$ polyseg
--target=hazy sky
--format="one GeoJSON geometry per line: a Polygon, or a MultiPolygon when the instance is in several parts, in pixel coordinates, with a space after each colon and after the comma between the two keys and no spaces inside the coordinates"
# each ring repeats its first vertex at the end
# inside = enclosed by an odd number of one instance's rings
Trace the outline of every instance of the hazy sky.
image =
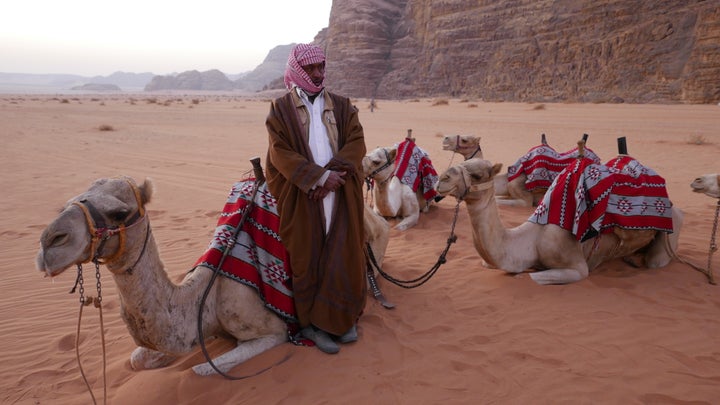
{"type": "Polygon", "coordinates": [[[312,41],[317,33],[328,25],[332,0],[44,0],[8,0],[0,8],[0,72],[13,73],[67,73],[88,76],[100,75],[106,76],[118,71],[141,73],[150,72],[160,75],[191,70],[219,69],[228,75],[252,70],[263,61],[269,50],[278,45],[312,41]]]}

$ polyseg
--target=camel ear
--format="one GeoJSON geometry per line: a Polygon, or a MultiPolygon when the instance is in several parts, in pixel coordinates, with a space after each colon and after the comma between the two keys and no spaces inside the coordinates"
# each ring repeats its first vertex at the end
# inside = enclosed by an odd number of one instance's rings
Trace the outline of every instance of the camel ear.
{"type": "Polygon", "coordinates": [[[150,202],[154,191],[154,186],[153,182],[151,178],[145,178],[144,182],[138,186],[143,206],[144,205],[150,202]]]}
{"type": "Polygon", "coordinates": [[[494,164],[491,170],[493,176],[497,175],[502,169],[502,163],[497,163],[495,164],[494,164]]]}
{"type": "Polygon", "coordinates": [[[388,155],[390,159],[394,161],[397,155],[397,148],[393,148],[389,151],[388,155]]]}
{"type": "Polygon", "coordinates": [[[720,175],[719,173],[716,177],[717,183],[720,188],[720,175]]]}

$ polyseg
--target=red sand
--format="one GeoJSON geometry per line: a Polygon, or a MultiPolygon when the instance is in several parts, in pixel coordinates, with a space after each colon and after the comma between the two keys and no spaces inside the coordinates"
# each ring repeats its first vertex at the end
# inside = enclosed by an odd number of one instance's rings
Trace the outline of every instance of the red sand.
{"type": "MultiPolygon", "coordinates": [[[[82,363],[99,404],[106,388],[109,404],[278,403],[321,404],[550,403],[718,403],[720,387],[720,286],[710,285],[704,275],[677,261],[660,270],[635,269],[618,260],[604,265],[581,282],[562,286],[538,286],[525,274],[515,277],[484,268],[473,246],[467,212],[462,205],[456,230],[458,238],[436,276],[420,288],[405,290],[380,280],[384,294],[398,307],[388,311],[371,298],[359,323],[360,340],[332,357],[312,348],[284,344],[232,370],[233,375],[251,374],[290,355],[286,361],[257,376],[240,381],[196,376],[190,368],[204,359],[199,350],[160,370],[131,371],[128,357],[135,346],[119,316],[119,302],[112,279],[104,268],[102,285],[107,361],[107,385],[103,386],[98,310],[85,308],[80,336],[82,363]]],[[[52,281],[33,268],[40,234],[66,200],[86,189],[94,179],[122,174],[153,178],[157,190],[148,212],[170,277],[177,281],[204,251],[230,186],[250,170],[249,158],[265,156],[268,101],[200,95],[183,97],[160,97],[152,104],[146,96],[86,96],[67,100],[45,96],[5,96],[0,99],[2,213],[0,234],[3,256],[0,307],[1,341],[0,402],[11,404],[69,404],[92,403],[76,363],[74,346],[78,315],[78,296],[68,294],[76,275],[73,268],[52,281]]],[[[419,146],[429,152],[438,173],[461,160],[441,148],[442,135],[480,134],[485,158],[508,165],[540,141],[541,132],[558,151],[570,150],[583,133],[589,133],[588,145],[606,162],[617,154],[616,137],[627,136],[628,153],[666,178],[671,201],[686,212],[678,255],[701,266],[706,266],[716,200],[691,192],[689,184],[697,175],[718,172],[720,106],[678,105],[533,104],[448,101],[449,105],[433,106],[433,99],[412,102],[380,101],[372,114],[367,100],[358,100],[368,148],[399,143],[411,128],[419,146]]],[[[399,278],[413,278],[431,267],[444,247],[456,205],[448,197],[421,217],[419,225],[403,233],[393,229],[383,269],[399,278]]],[[[516,226],[528,217],[532,209],[499,207],[506,226],[516,226]]],[[[215,355],[233,346],[221,338],[208,346],[215,355]]],[[[718,279],[720,258],[712,259],[718,279]]]]}

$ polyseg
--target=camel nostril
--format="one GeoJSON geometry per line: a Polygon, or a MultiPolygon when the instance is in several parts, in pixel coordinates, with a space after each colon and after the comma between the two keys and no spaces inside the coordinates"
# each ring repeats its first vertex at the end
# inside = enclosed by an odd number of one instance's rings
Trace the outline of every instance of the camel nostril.
{"type": "Polygon", "coordinates": [[[69,235],[65,233],[62,234],[54,235],[49,241],[48,245],[46,246],[51,247],[55,247],[60,246],[67,242],[69,235]]]}

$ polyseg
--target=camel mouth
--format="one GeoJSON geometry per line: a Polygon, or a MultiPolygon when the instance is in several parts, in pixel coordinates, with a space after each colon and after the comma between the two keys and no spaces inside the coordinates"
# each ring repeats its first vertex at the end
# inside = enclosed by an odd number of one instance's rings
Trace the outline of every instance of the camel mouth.
{"type": "Polygon", "coordinates": [[[454,150],[456,146],[455,144],[451,143],[452,142],[448,139],[444,139],[442,145],[443,150],[454,150]]]}
{"type": "Polygon", "coordinates": [[[690,184],[692,191],[698,193],[703,193],[705,192],[705,188],[703,184],[699,184],[696,182],[694,182],[690,184]]]}
{"type": "Polygon", "coordinates": [[[36,257],[36,267],[38,271],[44,273],[45,277],[50,277],[52,278],[58,276],[71,267],[72,263],[63,267],[52,267],[45,261],[44,256],[44,251],[41,249],[36,257]]]}

